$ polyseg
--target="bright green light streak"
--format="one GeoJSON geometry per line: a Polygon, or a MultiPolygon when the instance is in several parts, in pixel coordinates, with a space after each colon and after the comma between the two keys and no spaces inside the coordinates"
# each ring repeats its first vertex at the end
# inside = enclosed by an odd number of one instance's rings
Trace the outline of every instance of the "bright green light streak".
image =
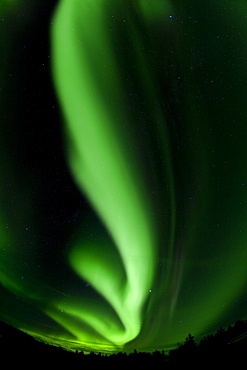
{"type": "MultiPolygon", "coordinates": [[[[218,99],[227,91],[221,83],[212,80],[211,86],[200,85],[201,79],[191,73],[201,66],[194,63],[195,53],[184,55],[184,50],[199,50],[202,40],[209,52],[204,59],[212,76],[226,63],[224,53],[211,61],[215,51],[205,35],[204,12],[198,23],[191,20],[191,10],[200,17],[201,6],[188,3],[180,14],[173,13],[174,22],[166,24],[170,10],[164,1],[86,1],[63,1],[58,8],[53,23],[52,36],[54,80],[65,118],[65,139],[68,143],[69,166],[79,189],[85,194],[104,224],[112,240],[108,243],[100,241],[100,245],[88,241],[84,235],[73,236],[74,244],[68,257],[70,264],[75,272],[95,289],[97,293],[97,303],[89,296],[74,297],[72,289],[66,293],[62,282],[61,292],[56,291],[58,299],[51,301],[54,291],[53,287],[41,283],[42,272],[37,270],[34,257],[31,269],[22,269],[23,234],[19,231],[24,209],[30,209],[26,180],[23,191],[16,179],[16,191],[23,200],[15,216],[19,228],[5,229],[5,216],[2,217],[0,282],[5,288],[40,311],[44,311],[66,330],[50,336],[47,341],[69,348],[88,348],[98,350],[111,351],[135,338],[125,348],[145,345],[152,349],[152,342],[164,348],[183,340],[190,330],[194,335],[203,333],[232,307],[244,290],[246,279],[246,213],[242,186],[245,163],[245,147],[242,139],[245,116],[244,87],[234,85],[235,81],[241,81],[245,71],[242,62],[245,58],[244,41],[239,37],[238,44],[228,41],[225,50],[231,60],[232,50],[242,50],[237,58],[240,68],[233,73],[230,64],[222,72],[229,95],[225,96],[226,103],[217,105],[218,99]],[[161,201],[151,208],[137,156],[139,148],[135,151],[135,140],[127,133],[135,124],[141,96],[136,99],[137,109],[127,115],[124,102],[129,91],[121,77],[127,69],[135,75],[134,82],[139,84],[136,91],[146,96],[147,112],[150,118],[147,122],[159,138],[159,156],[162,163],[162,180],[156,173],[155,161],[151,160],[147,166],[151,182],[156,175],[161,201]],[[183,99],[186,109],[181,114],[187,149],[182,151],[186,157],[180,167],[177,162],[173,172],[169,144],[159,100],[164,91],[156,82],[161,70],[161,80],[169,70],[168,89],[176,90],[177,72],[172,73],[169,59],[172,50],[176,56],[173,66],[178,65],[185,92],[183,99]],[[193,188],[197,183],[197,203],[191,206],[184,202],[185,193],[182,187],[193,188]],[[131,56],[124,65],[119,66],[122,35],[125,30],[129,32],[123,47],[124,52],[131,51],[131,56]],[[165,251],[161,275],[153,268],[157,249],[165,251]],[[223,131],[216,133],[214,146],[209,131],[215,132],[214,122],[225,122],[223,131]],[[158,213],[162,208],[167,217],[159,224],[151,219],[153,212],[158,213]],[[224,171],[221,159],[228,155],[228,150],[232,151],[228,173],[224,171]],[[157,56],[158,73],[154,74],[149,62],[153,55],[157,56]],[[217,188],[214,184],[218,179],[222,184],[229,183],[233,188],[217,188]],[[211,168],[215,147],[218,153],[214,165],[217,171],[211,168]],[[214,223],[225,224],[221,232],[215,230],[214,223]],[[168,201],[163,193],[165,187],[171,188],[168,201]],[[155,288],[158,281],[159,285],[155,293],[149,294],[149,289],[155,288]],[[238,122],[232,136],[231,127],[233,122],[238,122]],[[122,14],[117,23],[114,30],[114,19],[122,14]],[[121,33],[113,34],[122,25],[121,33]],[[172,41],[168,46],[163,41],[168,39],[172,41]],[[184,253],[177,258],[176,251],[184,253]],[[181,249],[176,245],[183,240],[181,249]],[[238,162],[241,172],[235,169],[238,162]],[[155,308],[149,303],[158,302],[155,308]],[[198,90],[204,92],[200,99],[198,90]],[[164,31],[169,37],[163,39],[164,31]],[[159,19],[163,20],[157,29],[159,19]],[[235,145],[232,137],[237,138],[235,145]]],[[[246,30],[246,21],[240,17],[247,5],[238,5],[240,14],[229,12],[233,18],[216,26],[207,15],[214,36],[221,32],[227,34],[230,28],[233,41],[236,31],[246,30]]],[[[6,155],[2,147],[2,171],[12,176],[10,163],[6,163],[6,155]]],[[[218,11],[212,1],[211,9],[216,9],[219,20],[224,9],[218,4],[218,11]]],[[[152,141],[147,148],[151,152],[157,150],[152,141]]],[[[30,327],[20,320],[20,327],[30,327]]],[[[8,7],[9,13],[14,14],[12,5],[8,7]]],[[[7,317],[6,310],[0,317],[7,317]]],[[[167,112],[168,124],[171,113],[167,112]]],[[[35,334],[32,328],[27,332],[35,334]]]]}
{"type": "MultiPolygon", "coordinates": [[[[93,286],[113,307],[122,324],[112,325],[112,316],[107,321],[103,312],[104,317],[94,314],[92,310],[87,311],[75,308],[67,309],[68,314],[76,317],[90,325],[93,329],[108,341],[120,346],[133,339],[140,333],[141,321],[141,313],[152,283],[154,271],[153,261],[156,247],[155,240],[152,234],[152,223],[149,216],[149,205],[138,174],[134,159],[124,152],[125,138],[120,130],[124,123],[124,118],[119,114],[123,92],[117,82],[121,73],[116,64],[110,44],[109,30],[102,14],[102,6],[106,6],[105,1],[92,2],[88,1],[62,1],[57,9],[52,30],[53,48],[53,74],[59,98],[63,108],[66,125],[66,135],[71,138],[68,150],[70,168],[78,186],[88,198],[105,225],[120,254],[126,277],[124,285],[119,287],[119,274],[114,265],[109,266],[105,250],[101,255],[81,241],[72,249],[69,257],[71,265],[76,272],[93,286]],[[92,23],[94,32],[90,31],[92,23]]],[[[75,331],[55,314],[50,312],[51,316],[59,321],[75,334],[75,331]]],[[[80,340],[89,340],[86,333],[76,333],[80,340]]],[[[61,311],[61,302],[57,305],[61,311]]]]}
{"type": "MultiPolygon", "coordinates": [[[[117,268],[113,268],[107,262],[107,258],[87,242],[77,242],[70,255],[70,262],[76,272],[99,292],[117,313],[120,322],[110,315],[107,308],[97,308],[90,302],[84,305],[70,301],[70,307],[60,302],[55,302],[55,309],[50,311],[50,315],[81,341],[102,343],[106,341],[121,345],[136,337],[140,330],[141,311],[154,273],[151,251],[157,247],[151,231],[153,226],[148,216],[150,209],[145,191],[140,187],[141,177],[137,169],[138,165],[130,155],[120,149],[125,147],[127,140],[123,130],[124,120],[121,103],[124,95],[117,63],[110,40],[115,36],[111,34],[110,17],[114,18],[118,13],[106,7],[109,2],[101,1],[96,4],[86,1],[82,2],[76,1],[68,3],[64,0],[58,9],[53,30],[53,63],[55,83],[66,120],[67,137],[72,141],[69,147],[69,163],[74,177],[80,189],[85,193],[107,228],[120,254],[126,276],[117,268]],[[90,324],[98,336],[86,331],[80,331],[73,320],[90,324]],[[108,14],[109,29],[104,15],[108,14]],[[59,313],[67,311],[67,316],[59,313]],[[131,258],[131,252],[137,254],[131,258]]],[[[168,305],[173,316],[166,330],[168,340],[178,340],[188,330],[198,333],[225,312],[225,303],[229,301],[242,290],[242,278],[245,274],[245,256],[240,253],[231,252],[231,258],[225,257],[221,266],[216,267],[210,259],[208,263],[214,267],[212,277],[207,279],[207,285],[200,280],[200,274],[196,271],[201,292],[193,295],[187,304],[176,305],[181,277],[172,271],[176,269],[174,254],[173,236],[175,232],[174,189],[171,195],[171,225],[167,245],[167,270],[164,274],[164,285],[169,288],[170,283],[172,295],[168,300],[168,305]],[[236,273],[235,266],[239,266],[240,273],[236,273]],[[230,276],[225,276],[227,270],[230,276]]],[[[215,112],[206,112],[202,115],[198,98],[192,84],[188,72],[189,56],[187,62],[179,64],[187,89],[186,99],[188,108],[192,106],[194,110],[186,109],[184,121],[188,134],[201,144],[195,144],[190,147],[193,151],[187,156],[195,166],[195,170],[208,160],[206,147],[209,139],[199,137],[192,127],[207,127],[215,112]]],[[[158,105],[155,101],[155,90],[160,90],[154,84],[143,45],[138,37],[138,26],[129,21],[128,26],[131,30],[134,59],[138,60],[138,77],[148,94],[150,116],[162,118],[158,105]]],[[[155,40],[152,19],[159,20],[159,14],[170,11],[169,6],[165,6],[164,2],[138,1],[134,3],[126,1],[120,4],[133,5],[138,14],[142,28],[150,38],[150,45],[156,44],[154,50],[159,50],[159,40],[155,40]]],[[[203,200],[200,194],[202,209],[195,209],[189,224],[194,225],[198,216],[202,219],[210,201],[209,195],[210,173],[200,176],[204,191],[203,200]]],[[[190,281],[189,273],[193,265],[188,256],[192,247],[198,243],[195,239],[198,235],[193,236],[189,227],[190,232],[185,243],[185,266],[182,279],[190,281]]],[[[162,150],[165,158],[169,158],[168,140],[165,136],[162,150]]],[[[169,184],[173,186],[173,174],[168,165],[164,170],[167,174],[169,184]]],[[[183,50],[186,39],[182,36],[177,50],[183,50]]],[[[207,248],[207,236],[204,232],[202,239],[206,241],[201,248],[207,248]]],[[[226,249],[230,256],[231,245],[227,244],[226,249]]],[[[241,250],[242,240],[237,244],[237,250],[241,250]]],[[[127,11],[122,19],[128,20],[127,11]]],[[[160,322],[154,332],[159,331],[160,322]]],[[[171,79],[176,79],[175,74],[171,79]]]]}

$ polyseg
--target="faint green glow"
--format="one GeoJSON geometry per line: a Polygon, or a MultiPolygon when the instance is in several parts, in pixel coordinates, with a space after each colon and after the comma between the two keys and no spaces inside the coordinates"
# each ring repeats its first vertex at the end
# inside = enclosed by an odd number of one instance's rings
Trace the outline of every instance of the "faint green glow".
{"type": "Polygon", "coordinates": [[[8,10],[8,8],[11,12],[14,9],[16,9],[16,6],[23,4],[25,0],[1,0],[0,6],[0,10],[2,11],[4,10],[8,10]]]}
{"type": "Polygon", "coordinates": [[[154,20],[155,23],[158,23],[160,20],[163,24],[165,18],[167,17],[170,11],[172,11],[172,6],[170,1],[168,0],[167,1],[159,0],[154,1],[150,0],[140,0],[135,2],[129,3],[132,6],[136,7],[136,8],[138,12],[145,20],[146,21],[154,20]]]}

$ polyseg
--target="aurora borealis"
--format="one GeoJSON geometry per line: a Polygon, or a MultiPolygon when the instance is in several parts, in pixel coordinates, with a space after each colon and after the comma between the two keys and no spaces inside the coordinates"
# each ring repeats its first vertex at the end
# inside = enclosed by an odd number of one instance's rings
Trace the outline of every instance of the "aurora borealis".
{"type": "Polygon", "coordinates": [[[243,1],[216,1],[114,0],[63,0],[41,4],[21,0],[1,3],[1,82],[1,182],[0,319],[47,342],[68,348],[106,352],[141,350],[168,349],[183,341],[190,331],[197,338],[246,316],[247,169],[246,120],[247,3],[243,1]]]}

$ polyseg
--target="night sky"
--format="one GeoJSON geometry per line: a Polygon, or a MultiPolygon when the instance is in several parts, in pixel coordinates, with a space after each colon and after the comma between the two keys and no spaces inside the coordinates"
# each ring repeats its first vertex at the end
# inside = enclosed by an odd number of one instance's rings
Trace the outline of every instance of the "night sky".
{"type": "Polygon", "coordinates": [[[213,0],[63,0],[57,1],[3,0],[0,5],[0,162],[0,319],[44,341],[71,349],[106,352],[138,350],[142,351],[167,350],[184,341],[189,332],[197,339],[238,319],[246,319],[247,295],[247,125],[247,1],[213,0]]]}

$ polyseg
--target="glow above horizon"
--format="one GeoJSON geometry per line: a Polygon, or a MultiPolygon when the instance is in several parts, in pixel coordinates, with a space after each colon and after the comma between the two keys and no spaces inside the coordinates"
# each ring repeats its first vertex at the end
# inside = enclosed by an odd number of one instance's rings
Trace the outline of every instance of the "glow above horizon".
{"type": "MultiPolygon", "coordinates": [[[[95,221],[88,229],[97,229],[98,240],[90,239],[90,232],[85,232],[85,219],[61,248],[61,254],[76,283],[61,284],[59,293],[53,298],[58,285],[41,278],[45,271],[37,272],[30,268],[29,278],[21,282],[14,268],[18,265],[17,234],[9,237],[4,230],[1,239],[7,245],[13,245],[1,260],[0,279],[4,287],[38,309],[54,323],[54,328],[34,330],[35,324],[19,323],[20,328],[51,343],[60,344],[68,348],[83,348],[108,352],[119,350],[167,348],[183,340],[189,331],[196,335],[200,335],[216,325],[243,293],[246,282],[246,231],[247,209],[244,203],[247,187],[244,129],[246,113],[244,91],[236,96],[239,86],[236,82],[245,71],[244,67],[231,76],[228,64],[224,65],[225,70],[218,73],[224,61],[219,49],[212,47],[210,39],[206,44],[205,25],[201,10],[195,4],[192,15],[191,9],[160,0],[118,1],[61,0],[58,5],[52,21],[51,36],[52,65],[51,73],[62,112],[65,153],[71,176],[83,198],[91,205],[95,221]],[[206,56],[200,57],[205,43],[208,47],[206,56]],[[216,126],[224,121],[224,128],[216,126]],[[241,170],[236,170],[236,162],[241,170]]],[[[230,14],[220,26],[226,31],[233,20],[230,14]]],[[[212,36],[216,43],[219,29],[213,22],[212,36]]],[[[229,56],[234,45],[230,41],[217,47],[229,48],[229,56]]],[[[215,15],[223,22],[223,13],[220,7],[215,10],[215,15]]],[[[235,5],[235,15],[239,22],[241,6],[235,5]]],[[[247,55],[245,47],[237,61],[247,55]]],[[[245,44],[240,39],[238,51],[245,44]]],[[[247,25],[240,22],[236,30],[247,25]]],[[[207,11],[214,8],[207,2],[207,11]]]]}

